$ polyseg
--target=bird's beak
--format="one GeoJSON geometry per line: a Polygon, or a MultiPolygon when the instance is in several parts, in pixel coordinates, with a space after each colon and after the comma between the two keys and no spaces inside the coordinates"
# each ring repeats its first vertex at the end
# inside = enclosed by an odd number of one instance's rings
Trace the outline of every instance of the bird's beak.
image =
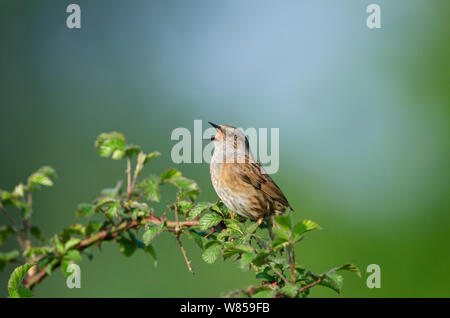
{"type": "MultiPolygon", "coordinates": [[[[218,131],[220,132],[221,131],[221,127],[218,125],[211,122],[207,122],[218,131]]],[[[214,135],[213,137],[209,138],[202,139],[205,140],[214,141],[215,139],[214,135]]]]}
{"type": "Polygon", "coordinates": [[[210,125],[218,130],[221,130],[220,126],[211,122],[208,122],[210,125]]]}

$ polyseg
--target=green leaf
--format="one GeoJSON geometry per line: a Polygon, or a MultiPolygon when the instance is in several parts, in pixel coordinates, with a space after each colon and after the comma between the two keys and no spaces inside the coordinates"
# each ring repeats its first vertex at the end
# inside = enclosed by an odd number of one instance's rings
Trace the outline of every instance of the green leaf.
{"type": "Polygon", "coordinates": [[[145,231],[143,234],[143,242],[147,245],[153,240],[156,235],[160,232],[161,228],[160,226],[152,225],[150,225],[145,231]]]}
{"type": "Polygon", "coordinates": [[[174,168],[171,168],[162,173],[160,178],[161,182],[165,182],[167,180],[173,178],[180,177],[182,176],[181,172],[174,168]]]}
{"type": "MultiPolygon", "coordinates": [[[[139,146],[135,145],[129,145],[125,147],[124,152],[126,156],[131,158],[133,155],[137,155],[141,153],[141,148],[139,146]]],[[[142,169],[142,166],[139,168],[142,169]]]]}
{"type": "Polygon", "coordinates": [[[79,244],[81,240],[77,238],[72,238],[66,242],[64,246],[64,250],[68,250],[74,247],[79,244]]]}
{"type": "Polygon", "coordinates": [[[334,268],[327,272],[328,273],[333,273],[342,270],[350,271],[356,273],[357,275],[357,276],[361,277],[361,273],[359,268],[355,265],[350,263],[347,263],[340,266],[334,268]]]}
{"type": "Polygon", "coordinates": [[[24,194],[25,186],[21,183],[15,187],[12,193],[12,196],[19,198],[23,198],[24,194]]]}
{"type": "Polygon", "coordinates": [[[0,252],[0,262],[8,262],[16,259],[20,254],[18,250],[12,250],[12,251],[4,253],[0,252]]]}
{"type": "Polygon", "coordinates": [[[243,253],[241,256],[241,268],[245,268],[249,265],[256,255],[253,253],[243,253]]]}
{"type": "Polygon", "coordinates": [[[148,199],[151,201],[158,202],[160,201],[161,195],[160,197],[159,181],[157,177],[153,175],[149,178],[151,179],[144,179],[137,187],[140,189],[142,189],[143,193],[146,197],[148,199]]]}
{"type": "Polygon", "coordinates": [[[274,217],[275,222],[285,231],[290,233],[291,231],[291,219],[289,215],[280,215],[274,217]]]}
{"type": "Polygon", "coordinates": [[[83,216],[88,216],[92,215],[95,211],[95,205],[86,203],[82,203],[78,205],[77,215],[78,217],[83,216]]]}
{"type": "Polygon", "coordinates": [[[54,182],[50,179],[53,177],[57,177],[55,171],[52,167],[48,166],[44,166],[39,169],[31,175],[28,179],[28,184],[30,188],[31,191],[38,189],[39,189],[40,186],[52,186],[54,182]]]}
{"type": "Polygon", "coordinates": [[[214,212],[207,212],[201,217],[199,222],[200,228],[201,230],[205,230],[209,228],[218,224],[221,220],[222,219],[220,215],[214,212]]]}
{"type": "Polygon", "coordinates": [[[144,161],[144,165],[145,164],[149,162],[156,157],[161,155],[161,153],[157,151],[153,151],[153,152],[147,155],[144,161]]]}
{"type": "Polygon", "coordinates": [[[118,212],[120,208],[120,204],[119,202],[115,202],[111,204],[106,211],[105,214],[109,219],[111,219],[118,216],[118,212]]]}
{"type": "Polygon", "coordinates": [[[273,241],[272,244],[272,248],[275,248],[273,249],[278,250],[282,248],[288,244],[289,240],[284,237],[276,236],[273,241]]]}
{"type": "Polygon", "coordinates": [[[187,219],[192,220],[196,218],[205,210],[209,208],[212,204],[213,203],[205,202],[199,202],[189,211],[187,219]]]}
{"type": "Polygon", "coordinates": [[[206,239],[201,235],[194,230],[190,230],[192,231],[189,231],[189,237],[194,240],[194,241],[201,249],[205,249],[204,248],[207,242],[207,239],[206,239]]]}
{"type": "Polygon", "coordinates": [[[341,292],[343,285],[343,280],[344,280],[342,276],[338,274],[334,273],[330,274],[327,274],[324,280],[321,281],[320,285],[330,288],[334,290],[339,294],[341,292]]]}
{"type": "Polygon", "coordinates": [[[247,246],[248,247],[240,245],[235,247],[233,246],[232,246],[225,248],[223,252],[223,256],[224,260],[225,260],[237,254],[248,253],[253,253],[253,250],[247,246]]]}
{"type": "Polygon", "coordinates": [[[179,200],[181,201],[177,201],[178,213],[183,214],[183,215],[187,213],[192,207],[193,209],[194,204],[190,201],[184,200],[179,200]]]}
{"type": "Polygon", "coordinates": [[[210,264],[214,263],[217,259],[220,253],[221,249],[221,244],[215,241],[213,242],[209,242],[206,246],[206,248],[202,255],[202,258],[206,263],[210,264]]]}
{"type": "Polygon", "coordinates": [[[255,232],[258,229],[259,225],[257,222],[252,222],[247,226],[246,227],[246,232],[247,234],[251,234],[255,232]]]}
{"type": "Polygon", "coordinates": [[[81,261],[82,258],[81,255],[80,251],[76,250],[69,250],[64,256],[65,259],[76,261],[81,261]]]}
{"type": "Polygon", "coordinates": [[[283,229],[277,227],[273,227],[272,230],[272,231],[276,238],[277,237],[284,238],[282,239],[289,240],[290,238],[290,234],[286,231],[283,229]]]}
{"type": "Polygon", "coordinates": [[[269,253],[265,252],[260,252],[262,253],[258,253],[256,257],[252,260],[252,263],[257,267],[264,265],[266,263],[266,259],[269,255],[269,253]]]}
{"type": "Polygon", "coordinates": [[[154,249],[151,245],[149,245],[144,248],[144,250],[145,252],[150,254],[154,260],[154,266],[157,267],[158,263],[158,262],[155,250],[154,249]]]}
{"type": "Polygon", "coordinates": [[[292,298],[296,297],[296,296],[298,292],[298,287],[296,285],[290,284],[285,286],[281,289],[281,292],[288,297],[292,298]]]}
{"type": "Polygon", "coordinates": [[[103,224],[99,222],[89,222],[87,226],[86,225],[85,234],[87,236],[89,236],[94,233],[98,231],[102,228],[103,224]]]}
{"type": "Polygon", "coordinates": [[[120,250],[124,255],[128,257],[132,255],[135,251],[137,248],[137,247],[136,243],[130,240],[123,237],[121,237],[118,241],[120,245],[120,250]]]}
{"type": "Polygon", "coordinates": [[[13,272],[10,277],[8,283],[9,297],[14,298],[31,297],[32,295],[31,291],[27,288],[21,284],[27,273],[31,267],[35,266],[35,264],[24,264],[24,265],[17,267],[13,272]]]}
{"type": "Polygon", "coordinates": [[[297,240],[300,236],[306,232],[316,229],[320,229],[320,226],[316,223],[312,221],[308,220],[303,220],[295,225],[294,227],[293,234],[295,240],[297,240]]]}
{"type": "Polygon", "coordinates": [[[273,298],[275,296],[275,292],[269,288],[261,288],[258,292],[253,295],[253,298],[273,298]]]}
{"type": "Polygon", "coordinates": [[[98,136],[95,142],[95,148],[99,150],[100,157],[108,157],[112,156],[113,159],[122,159],[125,155],[125,136],[118,132],[111,132],[109,133],[103,133],[98,136]]]}
{"type": "Polygon", "coordinates": [[[53,184],[52,180],[48,177],[44,175],[37,173],[35,173],[31,175],[29,179],[29,183],[31,186],[36,185],[48,186],[52,186],[53,184]]]}

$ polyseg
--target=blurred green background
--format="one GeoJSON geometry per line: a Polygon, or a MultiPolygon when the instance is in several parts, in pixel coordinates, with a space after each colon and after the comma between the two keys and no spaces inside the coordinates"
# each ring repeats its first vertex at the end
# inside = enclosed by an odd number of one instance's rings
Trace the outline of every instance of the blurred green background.
{"type": "MultiPolygon", "coordinates": [[[[300,262],[318,272],[346,262],[356,263],[363,271],[362,279],[346,272],[343,297],[450,297],[450,291],[450,183],[450,23],[448,17],[450,2],[446,0],[422,1],[418,0],[376,1],[381,7],[382,28],[371,30],[366,27],[366,7],[371,1],[263,0],[169,1],[38,1],[0,0],[0,188],[9,190],[42,165],[53,165],[59,176],[55,186],[34,196],[34,221],[47,237],[79,219],[75,217],[76,204],[94,199],[102,188],[111,186],[123,176],[124,163],[100,158],[93,147],[94,138],[101,132],[115,130],[125,133],[129,141],[163,153],[144,173],[159,172],[171,166],[170,151],[175,142],[170,140],[171,131],[178,126],[193,129],[194,119],[246,127],[280,127],[280,169],[273,177],[284,191],[295,211],[295,220],[312,219],[323,227],[298,246],[297,253],[300,262]],[[70,30],[65,25],[67,4],[74,2],[81,6],[82,28],[70,30]],[[374,263],[381,265],[381,289],[366,288],[367,266],[374,263]]],[[[116,244],[105,244],[101,252],[96,250],[94,260],[82,259],[82,289],[68,289],[60,269],[34,289],[37,297],[215,297],[228,290],[244,287],[255,282],[252,273],[240,271],[235,264],[221,262],[209,266],[201,260],[199,250],[187,239],[185,244],[196,274],[189,273],[174,237],[164,233],[154,244],[159,258],[159,268],[154,268],[150,257],[139,251],[130,258],[124,258],[116,244]]],[[[200,200],[213,202],[217,197],[210,182],[208,164],[183,164],[177,166],[186,176],[196,179],[203,190],[200,200]]],[[[7,280],[13,268],[9,265],[0,275],[0,297],[7,297],[7,280]]],[[[335,297],[334,292],[318,286],[310,294],[314,297],[335,297]]],[[[6,251],[15,245],[11,238],[0,250],[6,251]]],[[[0,225],[7,221],[0,214],[0,225]]]]}

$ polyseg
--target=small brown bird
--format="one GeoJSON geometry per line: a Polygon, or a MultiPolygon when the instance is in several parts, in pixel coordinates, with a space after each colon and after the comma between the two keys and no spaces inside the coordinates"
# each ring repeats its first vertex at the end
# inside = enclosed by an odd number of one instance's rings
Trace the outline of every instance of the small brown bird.
{"type": "Polygon", "coordinates": [[[217,134],[210,139],[214,142],[214,152],[210,164],[210,171],[212,183],[217,194],[227,207],[232,211],[242,216],[255,220],[261,223],[263,219],[270,216],[282,214],[288,208],[292,209],[288,201],[280,189],[265,171],[258,161],[253,158],[249,147],[249,143],[243,132],[232,126],[220,125],[209,123],[217,130],[217,134]]]}

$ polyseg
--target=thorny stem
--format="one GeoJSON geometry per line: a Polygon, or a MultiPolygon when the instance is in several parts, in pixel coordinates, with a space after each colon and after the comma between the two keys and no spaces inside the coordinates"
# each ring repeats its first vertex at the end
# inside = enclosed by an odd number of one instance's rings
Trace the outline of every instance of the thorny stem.
{"type": "Polygon", "coordinates": [[[176,200],[174,205],[176,225],[175,230],[175,235],[180,246],[180,248],[186,262],[188,268],[191,273],[194,274],[194,272],[191,266],[191,262],[188,258],[186,252],[184,248],[180,237],[179,226],[180,224],[178,218],[178,200],[176,200]]]}
{"type": "MultiPolygon", "coordinates": [[[[198,226],[198,221],[195,220],[178,222],[165,220],[164,218],[159,218],[151,215],[149,218],[131,221],[124,221],[117,226],[113,226],[107,230],[103,230],[83,240],[77,245],[73,249],[81,251],[86,249],[91,246],[100,243],[113,240],[121,234],[126,232],[131,229],[140,226],[150,224],[160,225],[161,223],[165,223],[168,231],[175,231],[175,228],[181,229],[194,226],[198,226]]],[[[24,285],[30,289],[42,281],[48,274],[45,269],[39,269],[32,275],[27,277],[24,281],[24,285]]],[[[60,261],[52,266],[52,270],[61,265],[60,261]]]]}
{"type": "Polygon", "coordinates": [[[185,260],[188,268],[191,273],[194,274],[194,272],[191,266],[191,262],[188,258],[185,250],[183,246],[179,235],[176,235],[176,237],[180,246],[180,248],[184,257],[185,260]]]}

